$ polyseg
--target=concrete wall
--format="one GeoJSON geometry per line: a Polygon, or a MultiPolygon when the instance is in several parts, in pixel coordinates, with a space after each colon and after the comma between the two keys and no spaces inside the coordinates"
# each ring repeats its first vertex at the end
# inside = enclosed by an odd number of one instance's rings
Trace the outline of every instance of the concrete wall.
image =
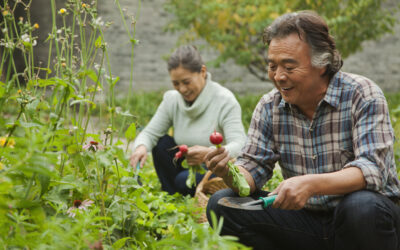
{"type": "MultiPolygon", "coordinates": [[[[139,44],[135,47],[133,72],[134,76],[134,91],[147,91],[172,88],[166,68],[166,63],[163,58],[174,49],[179,34],[164,33],[163,28],[170,18],[169,14],[165,12],[162,5],[166,0],[142,0],[140,11],[138,10],[139,0],[120,0],[121,5],[125,10],[126,16],[136,16],[136,39],[140,40],[139,44]]],[[[386,35],[378,41],[368,41],[364,43],[363,50],[351,56],[345,60],[343,70],[364,75],[372,79],[386,91],[400,91],[400,22],[395,28],[395,33],[386,35]]],[[[99,14],[103,20],[112,22],[111,26],[105,31],[105,35],[113,71],[113,75],[121,77],[117,90],[122,92],[128,87],[131,69],[130,62],[130,44],[114,0],[98,0],[99,14]]],[[[228,61],[220,68],[208,68],[213,75],[213,79],[225,85],[234,91],[242,93],[247,92],[259,93],[269,90],[273,86],[268,82],[262,82],[255,78],[244,68],[239,67],[228,61]]],[[[50,30],[51,20],[49,0],[36,0],[32,12],[32,20],[37,20],[40,25],[40,34],[36,50],[38,60],[47,61],[47,46],[44,42],[50,30]]],[[[202,51],[205,62],[215,58],[213,51],[202,51]]],[[[63,3],[57,0],[57,8],[61,8],[63,3]]]]}
{"type": "MultiPolygon", "coordinates": [[[[163,27],[168,22],[169,14],[161,7],[165,0],[142,0],[139,17],[137,19],[137,39],[141,40],[135,50],[134,79],[134,90],[150,90],[171,88],[165,61],[161,58],[170,52],[176,44],[178,34],[171,34],[163,32],[163,27]]],[[[344,62],[343,70],[364,75],[372,79],[386,91],[400,91],[400,22],[395,28],[395,33],[386,35],[378,41],[368,41],[364,43],[363,50],[347,58],[344,62]]],[[[107,19],[113,20],[115,24],[106,33],[110,48],[113,52],[113,63],[115,74],[121,76],[121,85],[125,85],[129,80],[129,44],[126,44],[126,37],[113,1],[107,0],[100,0],[99,13],[107,19]]],[[[224,84],[229,88],[238,92],[255,92],[266,91],[273,86],[269,83],[260,81],[249,73],[246,69],[238,67],[231,62],[227,62],[220,68],[208,68],[214,79],[224,84]]],[[[121,5],[126,7],[128,13],[136,13],[138,0],[121,0],[121,5]]],[[[212,52],[206,51],[201,53],[206,61],[215,57],[212,52]]]]}

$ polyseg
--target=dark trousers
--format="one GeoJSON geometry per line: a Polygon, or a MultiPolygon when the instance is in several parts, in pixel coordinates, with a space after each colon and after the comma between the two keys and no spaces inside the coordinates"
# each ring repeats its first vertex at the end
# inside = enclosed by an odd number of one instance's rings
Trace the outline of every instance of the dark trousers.
{"type": "MultiPolygon", "coordinates": [[[[400,231],[400,208],[395,203],[385,196],[374,192],[363,190],[347,194],[335,209],[329,212],[318,212],[305,209],[297,210],[285,210],[269,207],[263,210],[247,210],[227,207],[217,204],[218,200],[224,197],[238,197],[231,189],[225,189],[217,192],[210,198],[207,208],[207,220],[211,222],[210,211],[214,211],[218,218],[222,216],[224,220],[223,228],[221,234],[226,235],[233,235],[239,237],[240,242],[256,249],[314,249],[323,250],[327,249],[344,250],[350,249],[367,250],[392,250],[399,249],[400,231]]],[[[266,192],[255,193],[253,197],[266,196],[266,192]]]]}
{"type": "MultiPolygon", "coordinates": [[[[176,164],[174,164],[173,159],[177,151],[178,153],[178,148],[172,149],[177,146],[177,145],[172,137],[165,135],[159,139],[157,144],[152,151],[153,161],[157,174],[162,186],[162,190],[167,192],[172,195],[177,192],[183,195],[188,195],[194,196],[195,192],[195,187],[188,188],[186,184],[186,180],[188,176],[188,170],[181,166],[182,159],[178,160],[176,164]]],[[[196,174],[196,185],[203,179],[204,174],[196,174]]]]}

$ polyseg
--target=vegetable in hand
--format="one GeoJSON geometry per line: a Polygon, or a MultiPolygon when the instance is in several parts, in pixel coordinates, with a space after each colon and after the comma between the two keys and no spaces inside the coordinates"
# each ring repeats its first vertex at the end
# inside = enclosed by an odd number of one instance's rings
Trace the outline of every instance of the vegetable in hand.
{"type": "MultiPolygon", "coordinates": [[[[196,173],[204,174],[205,173],[205,169],[199,165],[193,165],[195,166],[188,165],[186,159],[184,159],[181,164],[183,168],[189,169],[188,170],[189,172],[188,177],[186,181],[186,185],[190,188],[192,188],[193,184],[195,187],[196,183],[196,173]]],[[[174,161],[175,162],[179,159],[186,156],[185,155],[188,153],[188,146],[183,144],[178,147],[179,149],[179,151],[175,154],[174,161]]]]}
{"type": "MultiPolygon", "coordinates": [[[[229,171],[228,175],[232,175],[232,183],[234,187],[238,188],[240,197],[241,196],[248,196],[250,193],[250,187],[245,178],[236,165],[234,165],[230,162],[228,162],[229,171]]],[[[210,142],[215,145],[216,145],[217,148],[221,147],[220,143],[221,144],[223,140],[223,136],[219,133],[215,131],[210,135],[210,142]]]]}

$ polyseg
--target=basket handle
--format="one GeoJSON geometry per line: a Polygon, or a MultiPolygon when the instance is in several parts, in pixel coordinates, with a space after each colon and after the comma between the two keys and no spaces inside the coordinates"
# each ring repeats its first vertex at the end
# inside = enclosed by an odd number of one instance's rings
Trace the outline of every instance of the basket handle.
{"type": "Polygon", "coordinates": [[[197,190],[202,190],[203,187],[205,182],[207,182],[212,174],[212,171],[208,170],[201,181],[200,182],[197,187],[196,190],[199,189],[197,190]]]}

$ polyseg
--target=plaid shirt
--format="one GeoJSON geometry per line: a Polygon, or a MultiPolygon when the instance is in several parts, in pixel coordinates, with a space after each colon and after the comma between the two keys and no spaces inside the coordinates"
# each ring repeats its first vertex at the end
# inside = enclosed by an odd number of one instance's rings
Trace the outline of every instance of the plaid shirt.
{"type": "MultiPolygon", "coordinates": [[[[250,172],[258,189],[262,188],[266,181],[270,179],[277,161],[282,169],[282,174],[285,179],[299,175],[335,172],[351,166],[358,167],[362,172],[367,183],[366,189],[378,192],[389,197],[400,197],[400,184],[397,174],[393,153],[394,133],[390,121],[386,99],[378,86],[370,80],[361,76],[342,72],[338,72],[331,80],[325,96],[318,106],[312,120],[306,118],[295,105],[291,105],[283,100],[280,93],[275,89],[262,97],[254,112],[248,133],[246,144],[237,160],[236,165],[241,165],[250,172]]],[[[342,195],[319,195],[309,198],[305,208],[320,210],[327,210],[335,207],[341,199],[342,195]]]]}

